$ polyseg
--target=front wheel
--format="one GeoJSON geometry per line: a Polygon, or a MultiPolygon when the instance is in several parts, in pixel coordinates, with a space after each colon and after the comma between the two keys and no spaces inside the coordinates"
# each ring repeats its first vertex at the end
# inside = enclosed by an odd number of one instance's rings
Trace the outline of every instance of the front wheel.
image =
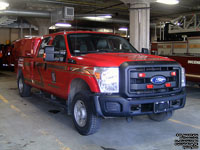
{"type": "Polygon", "coordinates": [[[172,117],[173,113],[173,111],[168,111],[170,112],[165,112],[154,114],[150,114],[148,115],[151,120],[158,121],[163,121],[167,120],[172,117]]]}
{"type": "Polygon", "coordinates": [[[24,81],[24,78],[22,74],[20,74],[17,81],[19,93],[21,97],[27,97],[31,95],[31,86],[26,84],[24,81]]]}
{"type": "Polygon", "coordinates": [[[89,135],[95,133],[99,129],[100,125],[100,118],[97,117],[93,112],[93,107],[92,102],[89,97],[90,93],[88,91],[84,91],[76,94],[73,100],[72,105],[72,111],[73,122],[75,127],[81,135],[89,135]]]}

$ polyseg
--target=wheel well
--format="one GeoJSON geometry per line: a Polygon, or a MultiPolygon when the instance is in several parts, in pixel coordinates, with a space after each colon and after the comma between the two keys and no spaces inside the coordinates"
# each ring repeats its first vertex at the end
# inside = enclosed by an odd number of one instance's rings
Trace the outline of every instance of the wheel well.
{"type": "Polygon", "coordinates": [[[68,96],[67,107],[68,113],[70,116],[71,112],[71,106],[73,99],[76,94],[77,93],[83,90],[89,90],[90,92],[90,87],[88,85],[83,79],[78,78],[76,79],[75,79],[71,82],[70,87],[70,92],[68,96]]]}

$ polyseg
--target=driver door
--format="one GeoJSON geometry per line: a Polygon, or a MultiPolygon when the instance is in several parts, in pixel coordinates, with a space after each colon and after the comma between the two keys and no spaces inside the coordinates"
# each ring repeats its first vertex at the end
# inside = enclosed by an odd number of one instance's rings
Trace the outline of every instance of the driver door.
{"type": "Polygon", "coordinates": [[[60,54],[57,54],[53,57],[58,58],[59,61],[47,62],[46,60],[44,70],[44,76],[45,84],[51,92],[52,93],[59,96],[63,96],[63,94],[67,94],[63,91],[66,90],[67,74],[67,70],[66,72],[67,67],[66,60],[67,53],[65,39],[64,35],[56,35],[53,40],[52,45],[53,47],[54,45],[55,52],[57,52],[60,54]]]}

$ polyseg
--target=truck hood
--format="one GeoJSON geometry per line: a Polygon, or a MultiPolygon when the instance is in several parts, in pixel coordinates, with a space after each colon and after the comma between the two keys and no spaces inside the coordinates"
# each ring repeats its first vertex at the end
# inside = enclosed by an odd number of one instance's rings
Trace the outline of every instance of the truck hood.
{"type": "Polygon", "coordinates": [[[73,59],[77,61],[75,62],[80,65],[85,65],[101,67],[117,67],[121,65],[122,63],[130,61],[175,61],[171,59],[170,58],[158,56],[152,55],[143,54],[139,53],[100,53],[96,54],[96,53],[94,54],[87,54],[83,56],[74,56],[73,59]]]}

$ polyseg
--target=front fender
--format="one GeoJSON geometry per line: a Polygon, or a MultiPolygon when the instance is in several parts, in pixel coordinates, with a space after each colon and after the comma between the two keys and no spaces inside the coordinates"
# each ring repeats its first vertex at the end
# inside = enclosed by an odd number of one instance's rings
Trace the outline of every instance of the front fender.
{"type": "Polygon", "coordinates": [[[74,74],[76,73],[72,74],[68,85],[69,85],[68,90],[68,92],[70,92],[69,89],[70,91],[70,86],[73,80],[77,79],[81,79],[86,82],[86,83],[89,87],[91,92],[98,93],[100,92],[100,90],[97,82],[95,77],[93,76],[95,75],[82,74],[78,73],[80,74],[74,74]]]}

